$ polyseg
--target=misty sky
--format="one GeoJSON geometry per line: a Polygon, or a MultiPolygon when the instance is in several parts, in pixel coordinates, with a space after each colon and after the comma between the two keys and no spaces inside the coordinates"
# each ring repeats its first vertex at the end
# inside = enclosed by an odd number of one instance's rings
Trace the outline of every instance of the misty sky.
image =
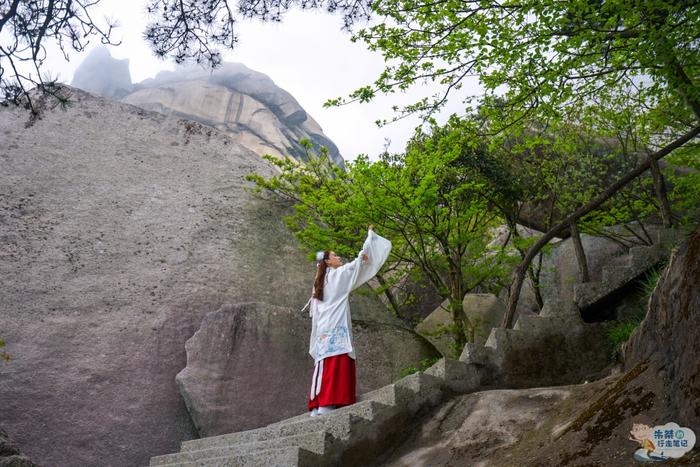
{"type": "MultiPolygon", "coordinates": [[[[264,23],[257,21],[242,21],[238,23],[239,44],[237,49],[223,51],[225,61],[241,62],[250,68],[268,74],[277,85],[291,93],[308,113],[321,125],[326,135],[335,142],[344,158],[350,160],[362,152],[373,158],[383,149],[385,139],[391,139],[391,151],[400,151],[418,123],[417,118],[407,119],[379,129],[373,121],[392,116],[391,106],[413,102],[424,93],[432,93],[429,87],[421,85],[409,94],[402,93],[380,98],[370,104],[352,104],[338,108],[324,109],[321,104],[329,98],[340,97],[363,85],[372,83],[383,68],[383,59],[380,54],[368,51],[363,43],[351,43],[349,33],[341,32],[342,18],[319,11],[292,11],[285,16],[282,24],[264,23]]],[[[146,23],[145,0],[102,0],[92,18],[99,24],[105,24],[104,17],[115,18],[120,26],[114,33],[114,39],[121,40],[121,46],[108,48],[114,58],[129,58],[131,78],[135,83],[154,76],[160,70],[174,68],[174,64],[156,59],[142,36],[146,23]]],[[[101,45],[94,38],[85,53],[70,52],[70,62],[65,62],[59,51],[49,48],[50,55],[46,62],[46,70],[59,77],[60,81],[70,83],[75,69],[90,50],[101,45]]],[[[464,106],[456,99],[452,99],[450,106],[442,114],[443,118],[453,112],[460,112],[464,106]]],[[[474,94],[478,88],[473,80],[470,86],[465,86],[464,94],[474,94]]]]}

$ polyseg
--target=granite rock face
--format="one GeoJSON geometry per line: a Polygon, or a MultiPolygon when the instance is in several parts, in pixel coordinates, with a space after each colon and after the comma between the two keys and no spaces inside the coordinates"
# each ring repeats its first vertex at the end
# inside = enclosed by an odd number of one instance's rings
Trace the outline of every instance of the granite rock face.
{"type": "Polygon", "coordinates": [[[475,466],[498,465],[488,462],[495,452],[507,450],[525,432],[541,425],[547,416],[551,414],[553,405],[568,398],[571,393],[571,388],[543,388],[520,390],[494,390],[458,396],[444,403],[422,419],[414,421],[412,433],[404,439],[380,465],[387,467],[440,466],[450,466],[465,465],[475,466]]]}
{"type": "MultiPolygon", "coordinates": [[[[462,303],[465,314],[469,321],[474,327],[474,343],[483,345],[489,336],[492,328],[499,327],[505,310],[505,304],[501,299],[492,294],[478,293],[470,293],[465,295],[462,303]]],[[[451,345],[453,341],[451,333],[445,332],[445,328],[452,324],[452,317],[449,308],[449,301],[446,300],[415,327],[416,331],[430,342],[445,356],[454,357],[451,345]]]]}
{"type": "Polygon", "coordinates": [[[499,327],[505,312],[505,303],[493,294],[477,293],[465,294],[463,301],[463,307],[465,314],[475,329],[473,342],[480,344],[485,343],[491,332],[491,328],[499,327]]]}
{"type": "Polygon", "coordinates": [[[319,124],[303,109],[292,95],[277,86],[267,75],[250,69],[239,63],[226,63],[212,72],[196,66],[183,67],[173,71],[162,71],[155,78],[131,85],[127,61],[112,58],[106,48],[99,48],[90,54],[76,72],[72,85],[104,96],[120,100],[150,110],[194,121],[229,133],[236,142],[259,155],[270,154],[280,157],[291,157],[303,161],[306,157],[305,151],[298,141],[304,138],[309,139],[315,147],[324,146],[328,148],[331,159],[339,166],[344,166],[343,160],[335,144],[325,136],[319,124]]]}
{"type": "Polygon", "coordinates": [[[0,365],[0,404],[3,427],[26,455],[41,465],[62,466],[110,465],[119,466],[145,465],[152,456],[177,450],[181,441],[198,436],[174,378],[186,365],[185,342],[198,330],[204,316],[226,304],[253,300],[299,310],[307,300],[314,270],[283,223],[284,207],[252,195],[244,178],[248,173],[273,174],[274,169],[227,133],[72,89],[72,107],[48,110],[28,128],[26,110],[0,106],[0,276],[3,284],[0,305],[1,334],[13,359],[0,365]]]}
{"type": "MultiPolygon", "coordinates": [[[[211,436],[256,428],[305,412],[313,367],[313,361],[308,355],[308,340],[311,330],[309,315],[298,310],[259,303],[244,303],[235,305],[228,304],[205,317],[200,328],[187,342],[187,366],[177,376],[176,380],[200,436],[211,436]]],[[[357,367],[357,395],[389,384],[398,377],[400,370],[437,353],[417,335],[390,319],[380,323],[373,315],[378,312],[353,300],[354,316],[356,324],[353,328],[357,367]]]]}
{"type": "MultiPolygon", "coordinates": [[[[625,364],[605,378],[585,384],[547,388],[487,391],[456,397],[411,425],[405,441],[377,465],[392,466],[430,465],[435,466],[471,465],[501,467],[540,466],[606,466],[633,467],[641,464],[633,457],[641,444],[629,438],[634,424],[653,426],[674,422],[683,427],[689,427],[697,434],[700,429],[700,344],[697,337],[700,324],[700,225],[693,234],[676,249],[650,300],[646,317],[624,348],[625,364]]],[[[486,366],[493,357],[489,348],[467,345],[468,361],[486,366]]],[[[700,449],[696,448],[679,459],[658,465],[700,465],[700,449]]],[[[542,311],[545,316],[554,316],[553,311],[546,308],[542,311]]],[[[546,365],[547,361],[538,355],[537,360],[546,365]]],[[[556,325],[567,326],[567,320],[563,320],[556,325]]],[[[582,366],[586,357],[581,353],[582,366]]]]}
{"type": "Polygon", "coordinates": [[[17,447],[8,436],[2,428],[0,428],[0,467],[38,467],[26,457],[23,455],[17,447]]]}
{"type": "Polygon", "coordinates": [[[449,308],[449,301],[447,299],[415,327],[416,332],[425,338],[440,351],[443,356],[453,357],[454,352],[451,348],[451,345],[454,341],[451,334],[446,331],[447,326],[451,325],[452,321],[452,317],[449,308]]]}
{"type": "Polygon", "coordinates": [[[626,369],[648,362],[651,372],[657,370],[665,391],[669,396],[666,407],[670,415],[678,416],[678,423],[700,428],[700,342],[698,335],[700,328],[700,224],[686,241],[681,244],[673,254],[651,298],[648,311],[644,320],[625,347],[626,369]]]}

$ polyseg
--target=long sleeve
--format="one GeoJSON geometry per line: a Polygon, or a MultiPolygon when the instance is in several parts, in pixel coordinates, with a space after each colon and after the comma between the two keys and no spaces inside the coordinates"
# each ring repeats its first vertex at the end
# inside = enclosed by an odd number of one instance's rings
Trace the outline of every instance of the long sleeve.
{"type": "Polygon", "coordinates": [[[342,274],[343,280],[347,285],[347,292],[354,290],[368,281],[378,273],[384,263],[387,259],[392,247],[391,242],[375,233],[373,230],[369,230],[362,249],[355,260],[341,267],[339,273],[342,274]],[[368,260],[364,262],[362,257],[365,253],[368,257],[368,260]]]}

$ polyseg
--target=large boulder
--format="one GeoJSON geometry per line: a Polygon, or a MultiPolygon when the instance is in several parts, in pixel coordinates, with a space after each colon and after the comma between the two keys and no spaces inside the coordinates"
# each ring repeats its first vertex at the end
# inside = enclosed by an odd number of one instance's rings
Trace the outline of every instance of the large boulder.
{"type": "MultiPolygon", "coordinates": [[[[251,429],[305,412],[314,361],[308,356],[308,345],[311,328],[308,314],[295,309],[258,303],[246,303],[236,305],[227,305],[207,315],[198,331],[186,342],[187,366],[176,376],[177,383],[200,435],[209,436],[251,429]]],[[[386,385],[397,379],[402,368],[412,366],[422,359],[438,354],[421,338],[392,319],[378,307],[365,306],[358,300],[352,300],[353,318],[355,322],[353,333],[357,362],[357,395],[386,385]]]]}
{"type": "Polygon", "coordinates": [[[625,367],[631,369],[643,364],[648,364],[650,373],[658,374],[667,395],[666,404],[659,408],[659,416],[675,417],[679,423],[700,428],[700,341],[697,337],[700,330],[700,224],[688,239],[679,246],[672,256],[652,295],[646,317],[625,347],[625,367]]]}
{"type": "Polygon", "coordinates": [[[448,330],[452,322],[452,317],[449,308],[449,301],[445,300],[426,317],[416,325],[415,329],[417,333],[426,339],[444,356],[454,358],[454,353],[453,346],[454,340],[451,334],[448,330]]]}
{"type": "Polygon", "coordinates": [[[493,294],[477,293],[465,294],[463,301],[463,307],[466,317],[474,327],[474,343],[481,344],[485,343],[490,334],[492,328],[500,326],[503,317],[505,313],[505,303],[493,294]]]}
{"type": "MultiPolygon", "coordinates": [[[[465,295],[462,304],[466,317],[474,327],[473,343],[484,344],[489,336],[492,328],[499,326],[505,311],[505,304],[501,299],[492,294],[472,293],[465,295]]],[[[452,335],[448,330],[453,321],[449,307],[449,301],[446,300],[431,313],[415,326],[416,332],[425,338],[439,350],[442,355],[455,358],[452,335]]]]}
{"type": "Polygon", "coordinates": [[[390,450],[386,458],[380,465],[387,467],[429,466],[433,467],[464,466],[501,466],[488,461],[499,451],[506,451],[525,433],[543,424],[554,411],[555,404],[570,397],[573,390],[569,387],[556,387],[519,390],[493,390],[457,396],[442,404],[422,418],[411,421],[406,434],[398,445],[390,450]]]}
{"type": "Polygon", "coordinates": [[[30,458],[41,465],[62,466],[87,465],[147,465],[149,457],[177,450],[181,441],[198,436],[174,378],[186,365],[185,342],[198,330],[205,316],[226,304],[253,300],[300,310],[308,298],[315,270],[283,223],[284,207],[253,195],[243,177],[254,172],[268,177],[275,169],[234,139],[232,134],[72,89],[71,107],[47,109],[32,126],[27,126],[28,113],[18,107],[0,107],[0,275],[3,284],[0,306],[1,335],[13,360],[0,363],[0,409],[4,429],[30,458]]]}

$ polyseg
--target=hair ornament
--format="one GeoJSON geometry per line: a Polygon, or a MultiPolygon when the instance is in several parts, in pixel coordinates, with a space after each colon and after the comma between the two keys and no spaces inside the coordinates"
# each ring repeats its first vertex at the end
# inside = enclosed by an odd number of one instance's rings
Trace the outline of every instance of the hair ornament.
{"type": "Polygon", "coordinates": [[[318,251],[316,254],[316,260],[317,262],[321,262],[324,259],[325,253],[324,251],[318,251]]]}

